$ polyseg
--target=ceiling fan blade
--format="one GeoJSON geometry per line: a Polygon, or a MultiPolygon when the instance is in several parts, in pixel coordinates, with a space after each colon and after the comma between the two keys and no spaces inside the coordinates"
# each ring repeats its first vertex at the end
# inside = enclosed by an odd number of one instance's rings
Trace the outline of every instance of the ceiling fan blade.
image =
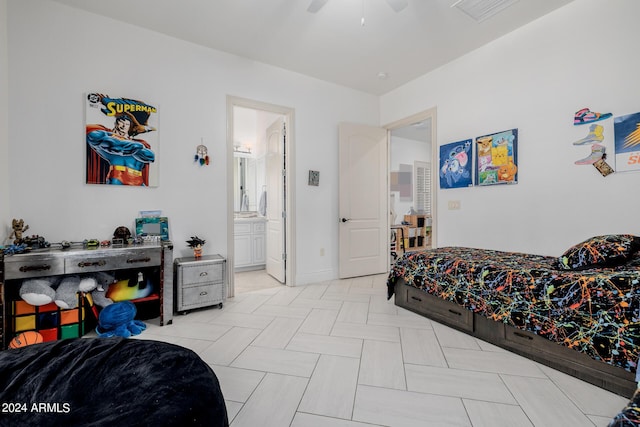
{"type": "Polygon", "coordinates": [[[408,1],[406,0],[386,0],[389,5],[395,12],[399,12],[406,8],[408,5],[408,1]]]}
{"type": "Polygon", "coordinates": [[[311,13],[315,13],[319,11],[327,2],[329,0],[312,0],[307,10],[307,11],[311,13]]]}

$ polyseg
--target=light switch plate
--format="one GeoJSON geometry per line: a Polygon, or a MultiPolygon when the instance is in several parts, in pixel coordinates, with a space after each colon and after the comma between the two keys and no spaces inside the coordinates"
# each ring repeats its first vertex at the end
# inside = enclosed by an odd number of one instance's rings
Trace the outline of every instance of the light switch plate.
{"type": "Polygon", "coordinates": [[[309,172],[308,185],[313,186],[319,186],[319,171],[308,170],[310,171],[309,172]]]}
{"type": "Polygon", "coordinates": [[[451,210],[460,210],[461,206],[461,204],[459,200],[450,200],[448,203],[448,209],[451,210]]]}

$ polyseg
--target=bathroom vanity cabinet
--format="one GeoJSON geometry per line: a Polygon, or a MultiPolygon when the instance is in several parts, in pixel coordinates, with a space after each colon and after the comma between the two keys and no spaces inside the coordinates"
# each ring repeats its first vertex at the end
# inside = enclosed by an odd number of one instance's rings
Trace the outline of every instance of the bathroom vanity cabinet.
{"type": "Polygon", "coordinates": [[[234,265],[235,271],[244,271],[265,269],[266,260],[266,219],[263,217],[256,217],[252,218],[236,218],[234,221],[234,238],[235,250],[234,265]]]}

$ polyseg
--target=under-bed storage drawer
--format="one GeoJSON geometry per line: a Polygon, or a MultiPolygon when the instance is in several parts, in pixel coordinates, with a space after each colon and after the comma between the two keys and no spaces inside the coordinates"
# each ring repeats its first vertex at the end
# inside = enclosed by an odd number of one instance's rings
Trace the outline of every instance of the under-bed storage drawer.
{"type": "MultiPolygon", "coordinates": [[[[556,354],[563,349],[561,344],[551,341],[546,338],[525,330],[521,330],[509,325],[504,325],[504,333],[505,345],[515,351],[522,349],[529,350],[534,347],[538,353],[556,354]]],[[[575,350],[573,356],[581,358],[586,356],[575,350]]],[[[564,353],[563,358],[567,359],[569,353],[564,353]]]]}
{"type": "Polygon", "coordinates": [[[634,373],[623,371],[619,368],[598,360],[593,359],[586,354],[565,347],[560,344],[528,331],[520,330],[509,325],[504,325],[505,337],[502,347],[525,356],[533,360],[562,371],[582,380],[588,381],[597,386],[621,395],[627,395],[636,390],[636,383],[634,373]]]}
{"type": "Polygon", "coordinates": [[[411,309],[427,316],[435,320],[440,320],[464,330],[473,332],[473,312],[456,304],[431,295],[421,290],[406,285],[399,288],[402,293],[402,298],[405,299],[407,308],[411,309]]]}

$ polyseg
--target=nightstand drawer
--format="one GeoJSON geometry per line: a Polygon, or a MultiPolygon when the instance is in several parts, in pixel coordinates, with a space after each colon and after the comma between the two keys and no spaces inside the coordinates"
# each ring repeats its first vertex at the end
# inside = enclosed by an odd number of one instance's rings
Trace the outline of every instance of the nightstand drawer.
{"type": "Polygon", "coordinates": [[[224,302],[225,285],[221,283],[217,284],[211,284],[199,286],[186,287],[181,290],[181,299],[180,304],[182,309],[186,309],[207,306],[224,302]]]}
{"type": "Polygon", "coordinates": [[[179,280],[183,287],[187,287],[209,282],[219,283],[224,281],[224,263],[220,262],[215,263],[201,262],[183,266],[178,270],[179,280]]]}

